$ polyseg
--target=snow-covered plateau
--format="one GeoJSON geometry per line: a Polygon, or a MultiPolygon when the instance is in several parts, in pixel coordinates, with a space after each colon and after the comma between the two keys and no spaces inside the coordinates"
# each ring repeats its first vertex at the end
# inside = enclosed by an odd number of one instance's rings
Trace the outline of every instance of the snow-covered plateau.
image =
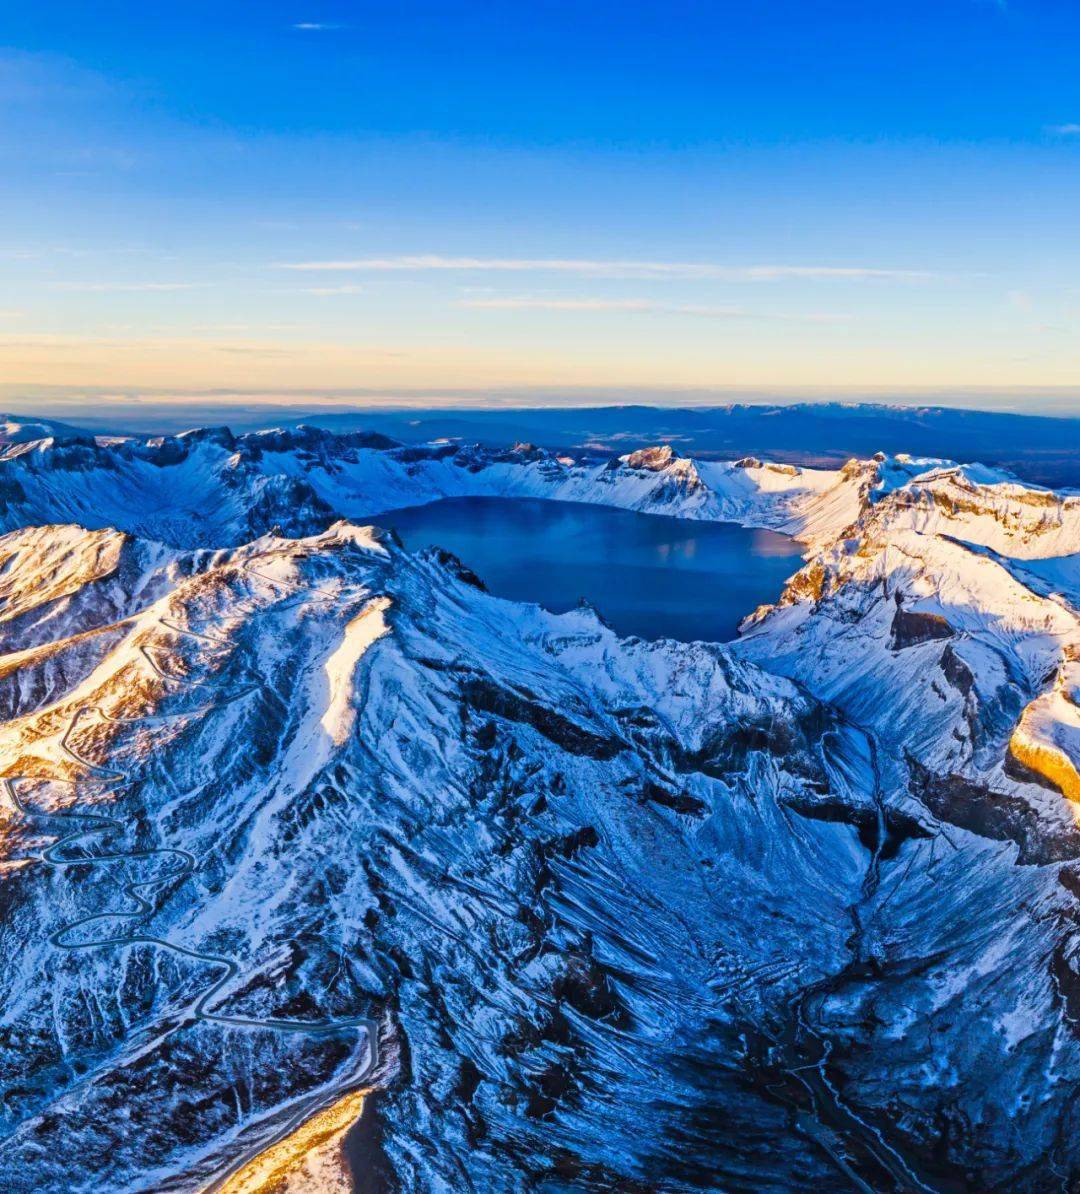
{"type": "MultiPolygon", "coordinates": [[[[1080,494],[1038,490],[980,466],[883,456],[827,472],[759,462],[694,462],[663,446],[614,459],[439,444],[420,447],[305,429],[233,435],[222,428],[158,440],[9,437],[0,457],[0,1161],[5,1192],[235,1190],[238,1168],[349,1097],[364,1109],[351,1151],[359,1189],[418,1191],[1033,1191],[1080,1189],[1080,524],[1080,494]],[[379,512],[450,496],[540,497],[784,530],[806,543],[805,559],[775,604],[751,611],[732,645],[621,639],[589,608],[559,615],[497,598],[446,552],[409,553],[377,525],[379,512]]],[[[299,1157],[243,1189],[345,1189],[337,1130],[299,1157]]]]}

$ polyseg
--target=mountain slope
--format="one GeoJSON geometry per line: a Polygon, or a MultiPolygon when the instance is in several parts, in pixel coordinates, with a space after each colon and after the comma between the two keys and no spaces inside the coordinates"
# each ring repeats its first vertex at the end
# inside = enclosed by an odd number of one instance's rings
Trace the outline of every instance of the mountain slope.
{"type": "MultiPolygon", "coordinates": [[[[704,1031],[699,1002],[715,985],[743,984],[754,971],[806,971],[780,962],[808,932],[822,939],[811,975],[843,956],[844,908],[860,868],[849,841],[792,840],[789,859],[743,861],[744,883],[764,891],[780,881],[773,867],[815,868],[822,849],[836,852],[843,871],[822,893],[834,910],[829,920],[798,918],[758,948],[740,944],[739,916],[701,885],[687,889],[684,875],[715,863],[697,839],[716,801],[730,802],[771,757],[741,741],[747,725],[767,724],[804,750],[807,776],[823,775],[802,722],[822,716],[783,683],[733,666],[718,649],[623,644],[585,612],[558,618],[490,599],[431,559],[417,559],[345,525],[311,541],[266,540],[219,560],[125,617],[122,636],[93,669],[42,704],[32,689],[0,732],[8,787],[5,951],[7,1128],[2,1154],[14,1188],[39,1188],[51,1173],[73,1188],[135,1188],[178,1167],[189,1183],[237,1131],[317,1087],[358,1080],[370,1047],[355,1032],[284,1032],[284,1023],[351,1024],[374,1013],[393,1017],[383,1052],[425,1075],[402,1092],[402,1125],[386,1145],[403,1180],[435,1181],[415,1156],[417,1124],[433,1121],[470,1056],[488,1084],[472,1101],[492,1117],[491,1181],[531,1139],[519,1165],[538,1171],[553,1091],[578,1109],[565,1129],[566,1150],[601,1168],[615,1164],[621,1089],[658,1089],[641,1074],[683,1064],[671,1038],[704,1031]],[[603,1072],[612,1082],[604,1134],[581,1101],[603,1072]],[[129,1139],[115,1116],[155,1104],[153,1128],[129,1139]],[[229,957],[237,968],[219,990],[199,957],[229,957]],[[657,984],[677,978],[694,999],[656,1005],[657,984]],[[626,935],[629,908],[649,926],[626,935]],[[731,756],[723,782],[711,773],[731,756]]],[[[776,774],[769,802],[738,817],[783,825],[781,794],[803,792],[806,776],[776,774]]],[[[451,1177],[468,1153],[469,1114],[442,1147],[451,1177]]],[[[755,1007],[784,1000],[763,987],[743,996],[755,1007]]],[[[683,1098],[692,1108],[705,1095],[687,1075],[683,1098]]],[[[686,1109],[656,1106],[658,1127],[686,1109]]]]}

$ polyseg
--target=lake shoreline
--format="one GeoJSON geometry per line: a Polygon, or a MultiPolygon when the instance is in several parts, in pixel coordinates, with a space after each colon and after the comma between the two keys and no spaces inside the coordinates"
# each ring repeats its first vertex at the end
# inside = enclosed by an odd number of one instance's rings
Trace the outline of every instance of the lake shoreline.
{"type": "Polygon", "coordinates": [[[558,614],[586,602],[619,634],[644,638],[726,642],[736,639],[740,623],[760,605],[776,601],[787,578],[801,567],[803,544],[776,531],[746,528],[736,523],[691,520],[585,503],[554,502],[535,498],[457,497],[380,513],[370,521],[395,532],[409,551],[438,546],[456,555],[498,597],[538,604],[558,614]]]}

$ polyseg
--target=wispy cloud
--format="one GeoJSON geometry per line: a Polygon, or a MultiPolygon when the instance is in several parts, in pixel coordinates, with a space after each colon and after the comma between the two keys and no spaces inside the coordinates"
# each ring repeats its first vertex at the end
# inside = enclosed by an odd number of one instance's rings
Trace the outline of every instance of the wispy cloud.
{"type": "Polygon", "coordinates": [[[760,314],[741,308],[691,304],[665,303],[642,299],[614,299],[592,298],[570,299],[530,297],[497,297],[491,298],[461,300],[454,305],[460,308],[483,310],[545,310],[571,312],[620,312],[669,314],[708,319],[741,320],[758,320],[825,324],[845,322],[850,316],[830,313],[780,314],[760,314]]]}
{"type": "Polygon", "coordinates": [[[1064,123],[1047,126],[1047,132],[1060,136],[1080,136],[1080,122],[1067,122],[1064,123]]]}
{"type": "Polygon", "coordinates": [[[365,292],[364,287],[356,285],[340,285],[342,286],[314,287],[301,288],[284,292],[285,293],[296,293],[317,296],[353,295],[365,292]]]}
{"type": "Polygon", "coordinates": [[[437,271],[500,272],[546,272],[610,278],[770,281],[784,279],[883,280],[919,281],[935,277],[930,271],[862,266],[782,265],[726,266],[709,263],[644,260],[613,260],[542,258],[488,258],[429,255],[409,255],[383,258],[367,258],[276,263],[276,268],[301,271],[408,272],[437,271]]]}
{"type": "Polygon", "coordinates": [[[292,29],[308,32],[331,31],[343,29],[342,25],[338,23],[322,22],[297,22],[292,25],[292,29]]]}
{"type": "Polygon", "coordinates": [[[54,283],[55,289],[64,291],[90,293],[131,292],[167,292],[182,291],[201,288],[209,284],[200,282],[144,282],[140,283],[54,283]]]}
{"type": "Polygon", "coordinates": [[[520,297],[493,298],[462,300],[454,305],[462,308],[486,310],[521,310],[590,311],[669,312],[723,318],[745,318],[749,313],[739,308],[714,307],[659,303],[641,299],[613,299],[591,298],[571,299],[520,297]]]}

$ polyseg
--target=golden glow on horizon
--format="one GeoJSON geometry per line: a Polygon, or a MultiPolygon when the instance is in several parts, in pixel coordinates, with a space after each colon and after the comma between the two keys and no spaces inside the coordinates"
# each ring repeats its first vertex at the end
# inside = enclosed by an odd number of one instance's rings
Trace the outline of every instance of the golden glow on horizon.
{"type": "Polygon", "coordinates": [[[952,352],[911,351],[907,345],[836,345],[830,353],[809,334],[769,350],[754,341],[671,347],[640,337],[614,349],[605,345],[585,349],[579,343],[540,351],[529,347],[440,344],[369,346],[336,342],[196,337],[130,339],[26,334],[0,337],[0,374],[7,388],[61,387],[74,389],[161,390],[175,393],[228,390],[275,393],[360,388],[410,389],[557,386],[692,388],[745,387],[882,391],[901,388],[996,387],[1035,388],[1076,385],[1080,374],[1080,346],[1064,357],[1045,358],[1038,365],[999,346],[958,347],[952,352]]]}

